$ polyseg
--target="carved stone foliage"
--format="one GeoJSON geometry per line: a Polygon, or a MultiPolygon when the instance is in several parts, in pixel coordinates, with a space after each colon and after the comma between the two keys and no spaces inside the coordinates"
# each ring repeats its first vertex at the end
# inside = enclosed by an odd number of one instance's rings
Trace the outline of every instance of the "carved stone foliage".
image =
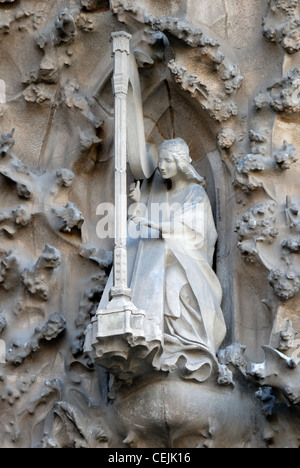
{"type": "Polygon", "coordinates": [[[22,344],[15,342],[10,343],[7,353],[6,360],[8,363],[12,363],[16,365],[22,364],[25,359],[33,353],[39,349],[39,341],[44,340],[50,341],[58,336],[65,330],[66,326],[66,321],[61,315],[57,313],[58,314],[52,314],[47,321],[46,323],[36,328],[29,342],[22,344]]]}
{"type": "Polygon", "coordinates": [[[270,143],[270,132],[268,131],[261,133],[250,131],[249,136],[252,152],[241,157],[233,157],[237,172],[235,183],[241,187],[246,193],[262,187],[270,196],[270,190],[269,186],[271,179],[291,168],[294,163],[298,161],[296,149],[293,144],[284,141],[282,146],[272,151],[270,143]]]}
{"type": "MultiPolygon", "coordinates": [[[[32,41],[26,52],[32,51],[32,60],[28,60],[25,66],[21,65],[18,79],[19,93],[10,104],[5,94],[6,86],[1,101],[0,174],[1,192],[0,229],[1,242],[0,263],[0,366],[0,387],[2,420],[0,428],[1,447],[107,447],[107,433],[100,427],[103,417],[102,400],[107,392],[104,385],[102,394],[93,364],[83,352],[84,325],[75,324],[76,316],[85,308],[79,304],[86,290],[85,321],[89,321],[102,294],[111,262],[111,254],[92,246],[95,239],[88,234],[92,231],[83,214],[82,188],[77,187],[77,170],[86,173],[93,171],[97,162],[101,131],[104,121],[95,100],[87,94],[81,93],[80,84],[69,71],[73,63],[75,42],[78,37],[89,33],[95,28],[90,11],[107,11],[107,2],[83,2],[71,11],[61,3],[54,15],[50,14],[52,3],[17,1],[15,6],[1,5],[0,18],[1,42],[16,37],[21,43],[25,39],[32,41]],[[69,122],[75,145],[58,145],[57,133],[54,129],[55,139],[51,140],[54,122],[59,114],[69,122]],[[33,148],[27,150],[27,131],[19,126],[14,110],[15,99],[26,110],[25,126],[36,114],[41,123],[33,124],[33,148]],[[87,408],[99,407],[97,417],[92,411],[88,427],[84,428],[87,408]],[[73,411],[73,421],[70,425],[78,428],[71,437],[68,422],[73,411]],[[40,144],[36,144],[35,137],[39,138],[40,129],[44,135],[40,144]],[[50,441],[49,422],[55,420],[50,441]],[[76,266],[69,267],[68,256],[74,259],[76,266]],[[85,396],[81,402],[76,400],[76,392],[85,396]],[[65,431],[55,432],[61,421],[65,431]],[[81,269],[83,276],[76,276],[81,269]]],[[[8,69],[10,66],[10,53],[6,52],[8,69]]],[[[16,81],[13,77],[11,84],[13,92],[16,81]]],[[[69,134],[64,126],[63,135],[69,134]]]]}
{"type": "Polygon", "coordinates": [[[19,198],[23,200],[23,204],[13,208],[5,210],[1,213],[1,221],[3,233],[13,236],[17,229],[27,225],[33,216],[44,211],[52,228],[68,233],[75,227],[80,231],[84,220],[83,216],[74,203],[69,202],[63,207],[54,202],[63,192],[67,193],[73,182],[74,178],[74,173],[68,169],[59,169],[51,174],[41,175],[37,174],[29,169],[18,159],[13,151],[14,142],[13,138],[14,130],[10,134],[1,136],[0,145],[2,158],[0,162],[0,172],[3,176],[14,184],[16,192],[19,198]],[[52,204],[52,213],[45,209],[46,204],[52,204]]]}
{"type": "Polygon", "coordinates": [[[280,389],[291,404],[295,405],[300,402],[299,373],[299,365],[298,361],[288,357],[271,347],[265,346],[264,349],[266,358],[263,364],[259,364],[257,365],[253,364],[250,370],[251,375],[253,375],[265,386],[269,386],[275,388],[280,389]]]}
{"type": "Polygon", "coordinates": [[[26,268],[21,275],[22,281],[24,285],[31,294],[36,294],[40,296],[43,300],[48,300],[49,292],[49,283],[54,269],[60,266],[61,261],[61,257],[60,252],[56,249],[46,244],[43,254],[39,258],[35,265],[31,268],[26,268]]]}
{"type": "MultiPolygon", "coordinates": [[[[188,70],[184,67],[178,67],[175,61],[171,61],[169,64],[169,68],[174,76],[175,82],[179,84],[183,90],[190,92],[201,104],[205,110],[208,110],[210,116],[220,122],[228,120],[232,116],[237,115],[237,105],[233,102],[224,102],[224,97],[221,95],[217,95],[210,93],[206,85],[198,79],[197,75],[188,73],[188,70]]],[[[233,88],[229,85],[227,89],[233,92],[233,88]]],[[[232,71],[233,77],[238,73],[232,71]]],[[[238,88],[237,84],[234,89],[238,88]]]]}
{"type": "MultiPolygon", "coordinates": [[[[121,21],[133,25],[133,20],[146,25],[145,30],[149,43],[154,44],[159,38],[166,45],[172,44],[172,38],[177,38],[190,48],[199,50],[199,60],[204,66],[206,72],[201,76],[181,64],[183,57],[179,55],[169,59],[167,50],[163,58],[168,61],[168,66],[176,83],[185,91],[191,94],[201,106],[214,120],[222,122],[227,120],[238,113],[237,105],[230,97],[236,93],[241,87],[243,80],[237,65],[232,63],[220,49],[219,41],[206,35],[203,30],[195,27],[191,22],[167,16],[155,17],[139,6],[134,6],[132,2],[113,0],[112,4],[113,10],[121,21]],[[216,87],[211,88],[207,64],[211,68],[216,87]]],[[[201,67],[198,67],[197,72],[201,73],[201,67]]]]}
{"type": "Polygon", "coordinates": [[[298,210],[292,203],[288,196],[284,208],[279,207],[274,201],[265,202],[254,207],[248,210],[236,224],[236,230],[239,236],[239,242],[238,246],[242,255],[246,260],[253,261],[256,259],[269,270],[268,280],[275,293],[281,300],[285,301],[295,296],[300,291],[300,273],[298,261],[299,239],[294,233],[297,229],[298,210]],[[281,252],[281,255],[273,254],[279,250],[273,247],[276,243],[281,252]],[[291,210],[295,213],[291,216],[291,210]]]}
{"type": "MultiPolygon", "coordinates": [[[[234,0],[109,0],[0,0],[0,317],[0,447],[11,448],[141,448],[298,447],[300,436],[299,341],[300,325],[300,262],[299,129],[300,95],[299,91],[300,11],[299,0],[238,1],[234,0]],[[149,255],[147,266],[143,262],[143,246],[137,252],[136,269],[128,272],[141,278],[134,293],[142,298],[139,310],[120,325],[121,313],[105,317],[104,327],[130,331],[118,340],[119,354],[107,355],[106,370],[95,365],[95,356],[86,343],[91,327],[96,341],[96,318],[100,301],[110,301],[113,235],[100,239],[96,227],[99,220],[107,222],[111,233],[114,153],[114,99],[111,83],[113,68],[110,39],[112,31],[125,31],[132,36],[130,52],[136,81],[130,76],[129,96],[140,94],[133,104],[144,127],[146,143],[153,149],[172,138],[182,138],[190,145],[192,166],[204,179],[218,234],[218,243],[209,275],[217,274],[223,293],[222,307],[227,331],[224,343],[206,360],[213,339],[202,348],[202,358],[185,358],[182,349],[196,333],[205,336],[216,326],[211,323],[216,300],[209,303],[210,311],[194,330],[190,320],[180,327],[178,317],[159,316],[170,349],[184,328],[187,334],[178,350],[165,357],[161,343],[148,352],[143,345],[146,337],[130,335],[131,330],[140,331],[145,320],[157,331],[158,321],[152,320],[160,307],[147,307],[157,298],[151,285],[158,276],[163,255],[149,255]]],[[[194,280],[200,288],[200,276],[193,270],[173,276],[172,267],[176,262],[178,241],[167,260],[169,287],[164,290],[170,304],[179,296],[179,306],[193,315],[194,295],[185,286],[194,280]],[[174,285],[185,273],[190,278],[177,290],[174,285]]],[[[160,191],[148,193],[149,181],[143,187],[149,200],[160,191]]],[[[128,183],[137,183],[128,165],[128,183]]],[[[199,297],[208,297],[208,289],[202,288],[199,297]]],[[[123,288],[112,291],[117,295],[124,293],[123,288]]],[[[205,253],[198,265],[207,261],[205,253]]],[[[128,311],[128,301],[120,312],[128,311]]],[[[135,126],[130,135],[136,139],[135,126]]]]}
{"type": "Polygon", "coordinates": [[[261,92],[255,99],[255,106],[258,110],[266,107],[270,105],[276,112],[285,112],[289,114],[292,114],[300,112],[300,98],[299,91],[300,69],[296,68],[289,72],[285,78],[271,86],[265,92],[261,92]]]}
{"type": "Polygon", "coordinates": [[[66,402],[59,402],[54,405],[53,412],[53,424],[50,432],[35,448],[107,448],[108,437],[102,426],[102,421],[101,416],[95,417],[95,409],[89,411],[89,418],[87,418],[87,412],[86,408],[79,410],[77,406],[73,406],[66,402]]]}
{"type": "Polygon", "coordinates": [[[279,233],[278,229],[276,227],[276,217],[274,216],[275,210],[275,202],[265,202],[247,210],[247,212],[243,215],[242,219],[237,222],[236,227],[239,237],[239,248],[242,254],[243,255],[250,260],[258,253],[257,248],[257,242],[264,242],[270,244],[274,242],[279,233]]]}
{"type": "Polygon", "coordinates": [[[266,38],[272,42],[281,43],[286,52],[290,54],[294,54],[300,50],[300,14],[298,1],[296,0],[291,1],[269,0],[269,5],[270,11],[267,17],[264,18],[263,23],[263,33],[266,38]]]}

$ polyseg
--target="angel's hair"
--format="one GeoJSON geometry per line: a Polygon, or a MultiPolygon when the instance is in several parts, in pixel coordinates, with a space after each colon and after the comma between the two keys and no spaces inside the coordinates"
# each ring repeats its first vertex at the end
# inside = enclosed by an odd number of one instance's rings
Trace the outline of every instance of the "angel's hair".
{"type": "Polygon", "coordinates": [[[203,186],[205,185],[205,181],[203,177],[196,171],[192,165],[192,160],[190,156],[190,151],[188,146],[184,140],[180,138],[175,138],[177,139],[167,140],[160,146],[159,150],[159,154],[164,150],[165,150],[171,153],[177,165],[179,171],[185,175],[188,180],[192,180],[199,184],[203,186]]]}

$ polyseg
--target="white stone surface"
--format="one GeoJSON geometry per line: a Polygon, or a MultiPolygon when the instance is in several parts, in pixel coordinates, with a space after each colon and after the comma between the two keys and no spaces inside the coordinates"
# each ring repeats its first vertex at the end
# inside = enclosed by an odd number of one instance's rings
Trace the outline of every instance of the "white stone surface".
{"type": "MultiPolygon", "coordinates": [[[[11,448],[33,447],[138,448],[250,447],[261,448],[299,447],[300,220],[299,43],[300,2],[296,0],[94,0],[0,1],[0,49],[2,90],[0,100],[0,338],[6,345],[5,363],[0,364],[0,447],[11,448]],[[175,196],[177,207],[195,194],[189,185],[174,193],[158,174],[147,180],[157,163],[157,151],[150,160],[144,146],[158,149],[163,142],[180,137],[188,144],[194,170],[206,178],[206,195],[191,233],[184,218],[175,217],[183,237],[166,236],[165,226],[142,227],[152,238],[137,236],[140,223],[131,221],[126,263],[127,195],[141,192],[141,203],[175,196]],[[112,79],[111,33],[123,30],[131,35],[131,59],[135,58],[134,71],[135,91],[130,111],[116,133],[112,79]],[[115,134],[122,154],[118,195],[123,219],[116,234],[98,236],[99,230],[111,221],[104,208],[114,206],[115,134]],[[115,308],[107,308],[114,283],[111,268],[115,239],[120,250],[119,289],[115,291],[115,308]],[[126,151],[126,128],[131,124],[130,152],[126,151]],[[200,262],[206,248],[211,253],[200,262]],[[100,304],[106,314],[98,316],[100,304]],[[206,247],[200,238],[210,238],[206,247]],[[98,360],[105,368],[93,366],[98,360]]],[[[130,216],[146,218],[147,206],[139,215],[135,206],[130,216]]],[[[156,210],[150,210],[149,223],[158,222],[156,210]]],[[[205,193],[198,183],[194,192],[205,193]]],[[[120,90],[128,84],[120,79],[120,90]]]]}

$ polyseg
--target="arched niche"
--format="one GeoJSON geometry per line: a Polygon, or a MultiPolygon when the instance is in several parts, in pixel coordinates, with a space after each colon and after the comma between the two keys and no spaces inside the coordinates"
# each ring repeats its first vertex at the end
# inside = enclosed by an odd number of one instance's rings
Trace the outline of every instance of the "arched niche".
{"type": "Polygon", "coordinates": [[[229,343],[234,333],[233,328],[233,283],[228,274],[232,259],[225,254],[230,248],[231,237],[227,235],[233,223],[232,212],[227,210],[227,203],[232,183],[230,175],[222,161],[217,145],[217,136],[221,128],[220,124],[214,121],[195,99],[179,88],[168,75],[159,81],[153,82],[153,71],[142,69],[140,73],[143,102],[143,110],[146,142],[159,146],[164,140],[181,137],[188,143],[194,167],[206,179],[206,190],[211,202],[219,238],[215,255],[215,269],[222,285],[224,291],[223,298],[223,310],[227,327],[227,339],[229,343]]]}

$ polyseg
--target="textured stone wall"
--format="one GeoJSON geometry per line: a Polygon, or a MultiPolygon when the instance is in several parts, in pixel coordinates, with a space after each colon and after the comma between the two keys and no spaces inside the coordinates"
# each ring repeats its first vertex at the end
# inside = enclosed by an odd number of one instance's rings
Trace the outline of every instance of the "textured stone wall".
{"type": "MultiPolygon", "coordinates": [[[[300,107],[300,6],[297,0],[100,0],[0,0],[0,237],[0,402],[1,408],[0,447],[127,447],[118,422],[112,423],[110,378],[105,370],[94,365],[90,356],[83,349],[85,331],[99,304],[112,264],[113,239],[98,239],[99,204],[113,201],[113,141],[114,105],[111,82],[113,67],[110,38],[112,31],[125,30],[133,34],[132,47],[138,64],[141,84],[146,142],[158,145],[166,139],[180,136],[189,144],[194,166],[206,179],[207,192],[212,204],[219,237],[215,268],[223,289],[223,310],[228,328],[224,348],[238,341],[244,354],[240,361],[225,353],[224,363],[243,373],[249,394],[260,396],[255,407],[260,429],[257,437],[249,442],[250,446],[298,446],[300,389],[298,376],[300,263],[299,123],[300,107]]],[[[193,436],[182,441],[182,446],[197,446],[193,436]]],[[[219,445],[239,445],[231,440],[219,441],[219,445]]],[[[241,404],[243,397],[237,392],[236,405],[241,404]]],[[[249,439],[239,441],[240,446],[246,446],[249,439]]]]}

